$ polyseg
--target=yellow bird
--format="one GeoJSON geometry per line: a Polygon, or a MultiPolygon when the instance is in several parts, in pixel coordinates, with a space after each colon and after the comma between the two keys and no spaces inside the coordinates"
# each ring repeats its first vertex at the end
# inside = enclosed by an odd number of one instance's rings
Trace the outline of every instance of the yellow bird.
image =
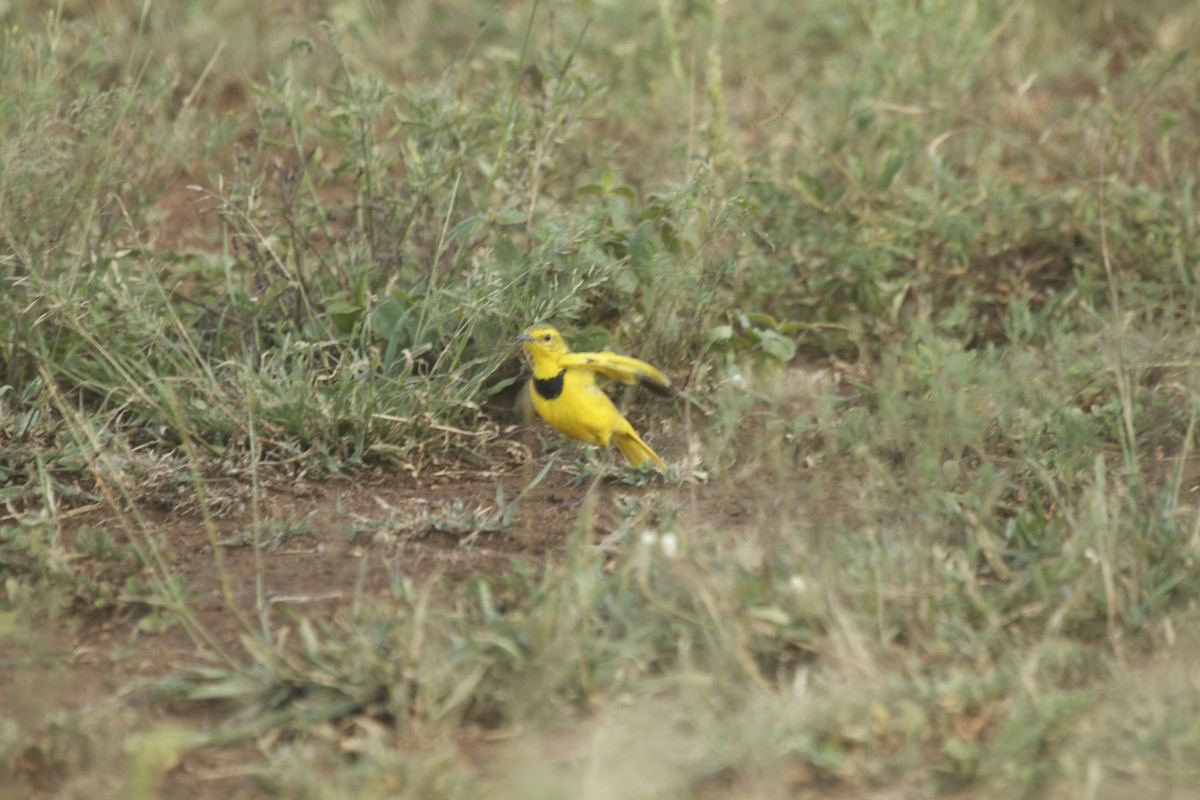
{"type": "Polygon", "coordinates": [[[608,396],[596,384],[597,373],[627,383],[641,382],[661,393],[666,393],[670,383],[669,378],[651,365],[637,359],[610,352],[572,353],[557,330],[548,326],[533,326],[518,336],[531,363],[533,375],[528,387],[534,407],[540,417],[552,427],[566,436],[589,443],[603,445],[615,444],[631,465],[637,467],[648,460],[665,469],[665,463],[640,437],[608,396]]]}

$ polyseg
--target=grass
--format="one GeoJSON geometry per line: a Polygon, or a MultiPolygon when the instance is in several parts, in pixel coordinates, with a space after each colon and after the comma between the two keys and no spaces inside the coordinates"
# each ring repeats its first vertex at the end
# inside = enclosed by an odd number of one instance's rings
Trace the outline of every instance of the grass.
{"type": "Polygon", "coordinates": [[[148,4],[139,9],[12,3],[0,12],[0,425],[0,663],[15,670],[53,661],[54,640],[124,623],[135,640],[178,625],[188,642],[154,678],[168,708],[222,709],[148,728],[119,698],[88,709],[27,706],[0,718],[0,774],[44,791],[152,798],[179,757],[254,744],[248,797],[810,796],[814,794],[1119,797],[1138,790],[1183,797],[1200,781],[1194,661],[1200,512],[1196,508],[1197,114],[1196,10],[1177,4],[976,2],[763,4],[752,16],[720,3],[490,5],[464,1],[381,7],[148,4]],[[508,400],[522,375],[512,337],[536,320],[555,320],[581,348],[625,348],[681,377],[679,401],[635,406],[641,430],[667,444],[667,478],[515,467],[541,450],[514,440],[508,400]],[[394,556],[382,592],[348,584],[336,614],[273,607],[262,577],[279,550],[325,531],[303,508],[268,514],[268,497],[281,483],[360,481],[379,474],[425,480],[458,463],[498,482],[482,499],[452,477],[426,503],[348,509],[347,543],[397,551],[436,534],[465,559],[496,535],[550,537],[551,551],[441,579],[394,556]],[[235,636],[212,629],[173,557],[173,518],[200,520],[221,602],[236,612],[235,636]],[[238,601],[229,562],[248,549],[255,565],[253,609],[238,601]],[[583,502],[564,514],[538,488],[544,480],[583,502]],[[112,529],[74,522],[103,508],[112,529]]]}

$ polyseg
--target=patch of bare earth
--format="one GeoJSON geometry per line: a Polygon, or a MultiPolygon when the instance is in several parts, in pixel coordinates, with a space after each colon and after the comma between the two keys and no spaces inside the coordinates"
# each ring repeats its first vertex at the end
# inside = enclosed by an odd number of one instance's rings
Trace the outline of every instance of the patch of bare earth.
{"type": "MultiPolygon", "coordinates": [[[[587,487],[556,467],[520,501],[509,524],[499,531],[473,531],[429,523],[478,509],[495,510],[498,484],[510,502],[535,478],[536,468],[528,466],[505,474],[464,474],[423,481],[404,474],[383,474],[352,480],[298,483],[264,488],[256,512],[249,507],[207,523],[196,512],[144,510],[153,534],[161,535],[170,573],[185,578],[196,618],[223,647],[238,655],[243,627],[224,598],[213,540],[217,541],[235,603],[252,620],[260,590],[274,626],[289,624],[279,609],[286,606],[307,617],[329,618],[362,594],[385,596],[392,575],[411,577],[417,584],[436,579],[450,591],[473,574],[501,575],[520,559],[540,569],[564,555],[564,541],[576,527],[587,487]],[[248,539],[257,524],[262,547],[257,557],[248,539]]],[[[200,651],[179,624],[156,628],[143,607],[124,605],[115,612],[79,618],[5,658],[10,668],[0,671],[0,705],[26,729],[40,730],[37,741],[30,741],[13,779],[0,789],[0,799],[75,796],[64,788],[87,764],[48,763],[46,737],[54,736],[45,722],[56,713],[102,708],[136,717],[139,727],[173,721],[190,728],[212,725],[237,710],[232,706],[163,700],[151,691],[155,681],[201,661],[200,651]]],[[[257,795],[246,774],[259,755],[251,744],[191,751],[169,773],[160,797],[205,799],[257,795]]],[[[618,516],[613,497],[655,491],[665,495],[664,501],[687,500],[700,525],[737,527],[746,514],[733,493],[653,482],[643,488],[601,482],[591,524],[597,543],[613,533],[618,516]]],[[[105,529],[119,538],[123,522],[113,511],[94,509],[70,518],[66,542],[83,526],[105,529]]],[[[81,761],[104,755],[81,753],[81,761]]],[[[473,761],[464,751],[465,766],[473,761]]]]}

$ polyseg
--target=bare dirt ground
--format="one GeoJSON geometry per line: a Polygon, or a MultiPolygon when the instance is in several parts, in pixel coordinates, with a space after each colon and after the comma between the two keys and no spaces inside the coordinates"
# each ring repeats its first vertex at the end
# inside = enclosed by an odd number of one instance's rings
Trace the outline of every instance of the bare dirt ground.
{"type": "MultiPolygon", "coordinates": [[[[576,528],[589,483],[564,472],[560,462],[521,500],[507,528],[490,532],[430,524],[430,520],[472,509],[495,509],[498,484],[510,503],[534,478],[540,465],[523,465],[503,474],[462,472],[425,479],[383,471],[327,481],[267,482],[256,515],[249,507],[212,521],[215,532],[192,509],[151,511],[147,522],[161,536],[172,574],[185,577],[197,619],[229,650],[239,654],[240,623],[223,598],[212,543],[215,533],[237,604],[253,618],[259,574],[264,598],[277,624],[285,624],[277,610],[286,605],[309,617],[331,617],[361,594],[386,594],[390,576],[410,577],[417,583],[436,579],[447,592],[475,573],[501,574],[520,559],[539,569],[563,555],[565,538],[576,528]],[[261,550],[258,564],[252,545],[240,543],[257,523],[271,544],[270,530],[299,531],[261,550]]],[[[0,671],[0,704],[19,721],[45,720],[56,711],[69,712],[112,701],[146,725],[175,720],[185,726],[213,724],[234,710],[219,703],[199,704],[159,699],[152,690],[155,681],[198,661],[197,647],[180,626],[147,627],[148,614],[122,605],[122,612],[94,614],[69,627],[46,631],[46,638],[9,657],[15,668],[0,671]]],[[[196,799],[255,795],[244,774],[258,755],[251,745],[194,750],[169,772],[161,797],[196,799]]],[[[613,498],[655,491],[688,501],[699,525],[735,527],[745,514],[733,495],[706,488],[702,494],[655,480],[640,488],[602,480],[598,485],[592,535],[599,542],[611,533],[618,514],[613,498]]],[[[0,788],[0,799],[61,796],[69,768],[43,762],[41,742],[30,742],[15,784],[0,788]]],[[[72,516],[63,536],[69,543],[84,526],[119,533],[123,521],[112,510],[97,508],[72,516]]]]}

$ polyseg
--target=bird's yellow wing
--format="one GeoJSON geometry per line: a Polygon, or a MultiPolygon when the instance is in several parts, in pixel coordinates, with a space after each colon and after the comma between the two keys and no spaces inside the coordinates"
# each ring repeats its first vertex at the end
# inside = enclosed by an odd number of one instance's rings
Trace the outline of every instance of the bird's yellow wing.
{"type": "Polygon", "coordinates": [[[610,352],[592,352],[590,353],[567,353],[560,356],[557,362],[560,368],[578,368],[587,369],[626,383],[640,382],[659,393],[668,393],[670,386],[670,379],[662,372],[645,362],[635,358],[610,352]]]}

